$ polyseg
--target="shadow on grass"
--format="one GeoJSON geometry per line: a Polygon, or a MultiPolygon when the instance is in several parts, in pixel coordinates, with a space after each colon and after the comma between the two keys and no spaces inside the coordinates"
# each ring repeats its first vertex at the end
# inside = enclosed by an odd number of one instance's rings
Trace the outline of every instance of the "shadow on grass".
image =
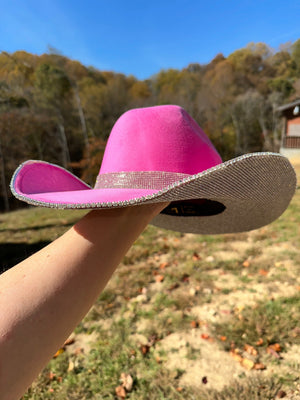
{"type": "MultiPolygon", "coordinates": [[[[0,232],[13,232],[11,233],[18,232],[32,230],[38,230],[50,228],[55,227],[57,227],[58,223],[57,222],[53,222],[52,224],[43,225],[29,226],[14,228],[9,228],[11,227],[6,228],[2,228],[1,227],[0,232]]],[[[74,222],[67,222],[65,223],[59,222],[59,226],[64,227],[68,227],[74,225],[74,222]]]]}
{"type": "Polygon", "coordinates": [[[49,241],[40,241],[42,242],[31,243],[33,244],[23,243],[8,243],[0,244],[0,274],[4,272],[31,255],[44,247],[50,243],[49,241]]]}

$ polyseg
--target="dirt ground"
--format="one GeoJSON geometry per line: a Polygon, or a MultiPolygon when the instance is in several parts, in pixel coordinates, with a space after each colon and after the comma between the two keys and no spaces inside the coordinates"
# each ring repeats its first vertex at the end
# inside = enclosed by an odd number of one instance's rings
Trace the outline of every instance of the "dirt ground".
{"type": "MultiPolygon", "coordinates": [[[[211,294],[209,302],[191,307],[186,311],[193,319],[200,322],[199,326],[191,329],[171,333],[158,342],[155,347],[155,351],[158,357],[163,352],[169,356],[163,362],[164,367],[176,374],[178,370],[182,371],[178,382],[178,386],[189,387],[203,387],[203,380],[205,379],[207,389],[215,389],[220,390],[234,379],[259,376],[264,377],[291,373],[294,375],[297,368],[300,377],[300,345],[288,346],[281,358],[280,363],[270,361],[267,355],[265,360],[267,367],[262,370],[249,369],[221,347],[219,342],[210,338],[210,327],[212,323],[223,322],[237,312],[242,310],[247,306],[254,306],[260,301],[298,295],[300,287],[299,265],[288,255],[298,253],[298,249],[292,241],[277,243],[275,247],[262,246],[258,239],[258,232],[254,231],[244,235],[242,240],[235,240],[219,245],[217,250],[211,255],[206,256],[206,263],[212,265],[207,277],[213,280],[215,284],[213,289],[209,287],[202,288],[202,293],[211,294]],[[264,275],[249,273],[247,265],[241,266],[240,274],[213,267],[223,262],[245,259],[250,264],[268,265],[268,279],[264,279],[264,275]],[[243,276],[250,279],[241,284],[241,280],[243,276]],[[283,275],[277,272],[282,270],[286,271],[283,275]]],[[[138,303],[140,311],[148,311],[152,308],[151,300],[158,294],[167,290],[163,281],[149,284],[144,293],[130,299],[130,303],[138,303]]],[[[148,342],[145,332],[151,328],[152,320],[140,319],[136,328],[136,333],[131,337],[139,344],[148,342]]],[[[180,240],[180,246],[177,239],[168,239],[188,253],[195,250],[195,243],[192,235],[186,234],[180,240]]],[[[192,281],[177,289],[178,293],[183,290],[185,296],[198,296],[197,290],[192,281]]],[[[173,256],[167,253],[155,256],[155,263],[159,265],[171,263],[173,256]]],[[[300,399],[300,384],[298,380],[290,392],[286,394],[286,399],[300,399]]],[[[88,342],[93,338],[88,336],[80,335],[80,342],[83,347],[89,348],[88,342]]],[[[131,311],[118,316],[125,318],[130,315],[131,311]]]]}
{"type": "MultiPolygon", "coordinates": [[[[201,327],[184,332],[180,332],[169,335],[159,343],[158,349],[165,349],[168,353],[168,359],[166,367],[174,370],[180,366],[185,372],[180,379],[180,384],[184,386],[203,386],[202,378],[207,377],[207,388],[221,389],[234,378],[247,375],[252,376],[258,374],[268,376],[288,370],[290,365],[300,361],[300,346],[293,346],[285,353],[280,365],[274,365],[263,371],[255,371],[246,369],[227,353],[220,349],[220,344],[214,341],[203,340],[203,334],[209,334],[209,323],[223,321],[231,315],[234,310],[238,309],[242,310],[245,306],[254,305],[257,301],[286,296],[292,296],[299,293],[300,285],[300,275],[296,276],[297,269],[292,260],[286,258],[271,268],[268,275],[275,274],[278,267],[284,267],[289,272],[290,280],[287,276],[285,281],[259,282],[252,282],[241,287],[239,280],[235,274],[214,269],[209,273],[217,279],[218,294],[212,295],[210,303],[190,308],[190,314],[195,316],[197,320],[202,321],[201,327]],[[186,356],[191,347],[196,355],[195,360],[190,360],[186,356]],[[222,295],[222,289],[228,289],[227,293],[222,295]]],[[[242,253],[255,246],[255,234],[250,233],[246,241],[234,242],[228,249],[216,252],[210,262],[215,263],[219,261],[231,259],[239,259],[242,253]]],[[[274,255],[274,250],[264,246],[256,260],[263,265],[270,260],[270,254],[274,255]]],[[[284,243],[275,249],[279,257],[282,252],[286,254],[297,250],[289,243],[284,243]]],[[[184,239],[185,243],[184,247],[188,249],[190,241],[188,234],[184,239]]]]}

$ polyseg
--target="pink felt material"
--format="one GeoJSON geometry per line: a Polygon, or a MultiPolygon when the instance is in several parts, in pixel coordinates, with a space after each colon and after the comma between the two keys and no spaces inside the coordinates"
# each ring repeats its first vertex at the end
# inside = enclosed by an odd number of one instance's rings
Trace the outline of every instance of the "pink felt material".
{"type": "Polygon", "coordinates": [[[41,202],[61,204],[75,204],[96,203],[117,202],[121,201],[130,200],[157,193],[159,190],[141,189],[126,189],[91,189],[87,192],[86,190],[78,190],[66,192],[57,192],[41,193],[31,194],[30,197],[33,200],[41,202]],[[53,198],[56,198],[54,203],[53,198]]]}
{"type": "Polygon", "coordinates": [[[57,192],[74,191],[90,189],[90,187],[78,178],[66,170],[55,165],[40,161],[27,161],[16,175],[14,182],[14,188],[18,194],[30,194],[42,192],[57,192]]]}
{"type": "MultiPolygon", "coordinates": [[[[121,116],[113,128],[107,144],[101,168],[100,173],[136,171],[162,171],[189,174],[193,175],[223,162],[221,158],[208,138],[194,120],[181,107],[169,105],[130,110],[121,116]]],[[[12,191],[23,200],[34,203],[38,202],[52,204],[78,204],[116,202],[134,199],[157,193],[157,190],[128,188],[116,189],[92,189],[82,181],[63,168],[40,161],[28,161],[17,170],[12,181],[12,191]]]]}
{"type": "Polygon", "coordinates": [[[163,171],[193,174],[200,172],[222,163],[222,159],[204,132],[185,110],[178,106],[170,105],[160,106],[130,110],[121,116],[113,128],[108,141],[101,168],[100,173],[128,171],[163,171]]]}

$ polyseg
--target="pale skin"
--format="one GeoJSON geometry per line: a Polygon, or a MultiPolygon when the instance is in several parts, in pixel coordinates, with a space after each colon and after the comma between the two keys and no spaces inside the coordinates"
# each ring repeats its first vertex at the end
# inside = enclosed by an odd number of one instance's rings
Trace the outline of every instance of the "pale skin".
{"type": "Polygon", "coordinates": [[[62,236],[43,249],[0,276],[0,388],[1,400],[18,400],[24,393],[43,368],[89,310],[107,283],[116,268],[130,247],[147,225],[167,204],[159,203],[118,209],[91,211],[62,236]]]}

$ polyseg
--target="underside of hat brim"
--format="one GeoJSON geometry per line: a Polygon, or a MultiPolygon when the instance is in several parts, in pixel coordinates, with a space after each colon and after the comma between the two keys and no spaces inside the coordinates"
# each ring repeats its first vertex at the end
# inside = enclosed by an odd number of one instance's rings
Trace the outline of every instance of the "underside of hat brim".
{"type": "Polygon", "coordinates": [[[91,209],[120,207],[159,202],[168,202],[195,199],[210,199],[224,204],[225,209],[221,214],[208,216],[195,217],[191,216],[185,217],[160,214],[153,220],[153,224],[168,229],[185,232],[210,234],[215,233],[227,233],[245,231],[255,229],[270,223],[281,215],[287,207],[295,191],[296,183],[296,175],[289,161],[284,157],[276,153],[252,153],[234,159],[170,185],[161,190],[148,189],[118,188],[93,189],[68,171],[58,166],[41,161],[27,161],[16,170],[11,182],[11,190],[16,197],[30,204],[41,206],[66,209],[80,208],[91,209]]]}

